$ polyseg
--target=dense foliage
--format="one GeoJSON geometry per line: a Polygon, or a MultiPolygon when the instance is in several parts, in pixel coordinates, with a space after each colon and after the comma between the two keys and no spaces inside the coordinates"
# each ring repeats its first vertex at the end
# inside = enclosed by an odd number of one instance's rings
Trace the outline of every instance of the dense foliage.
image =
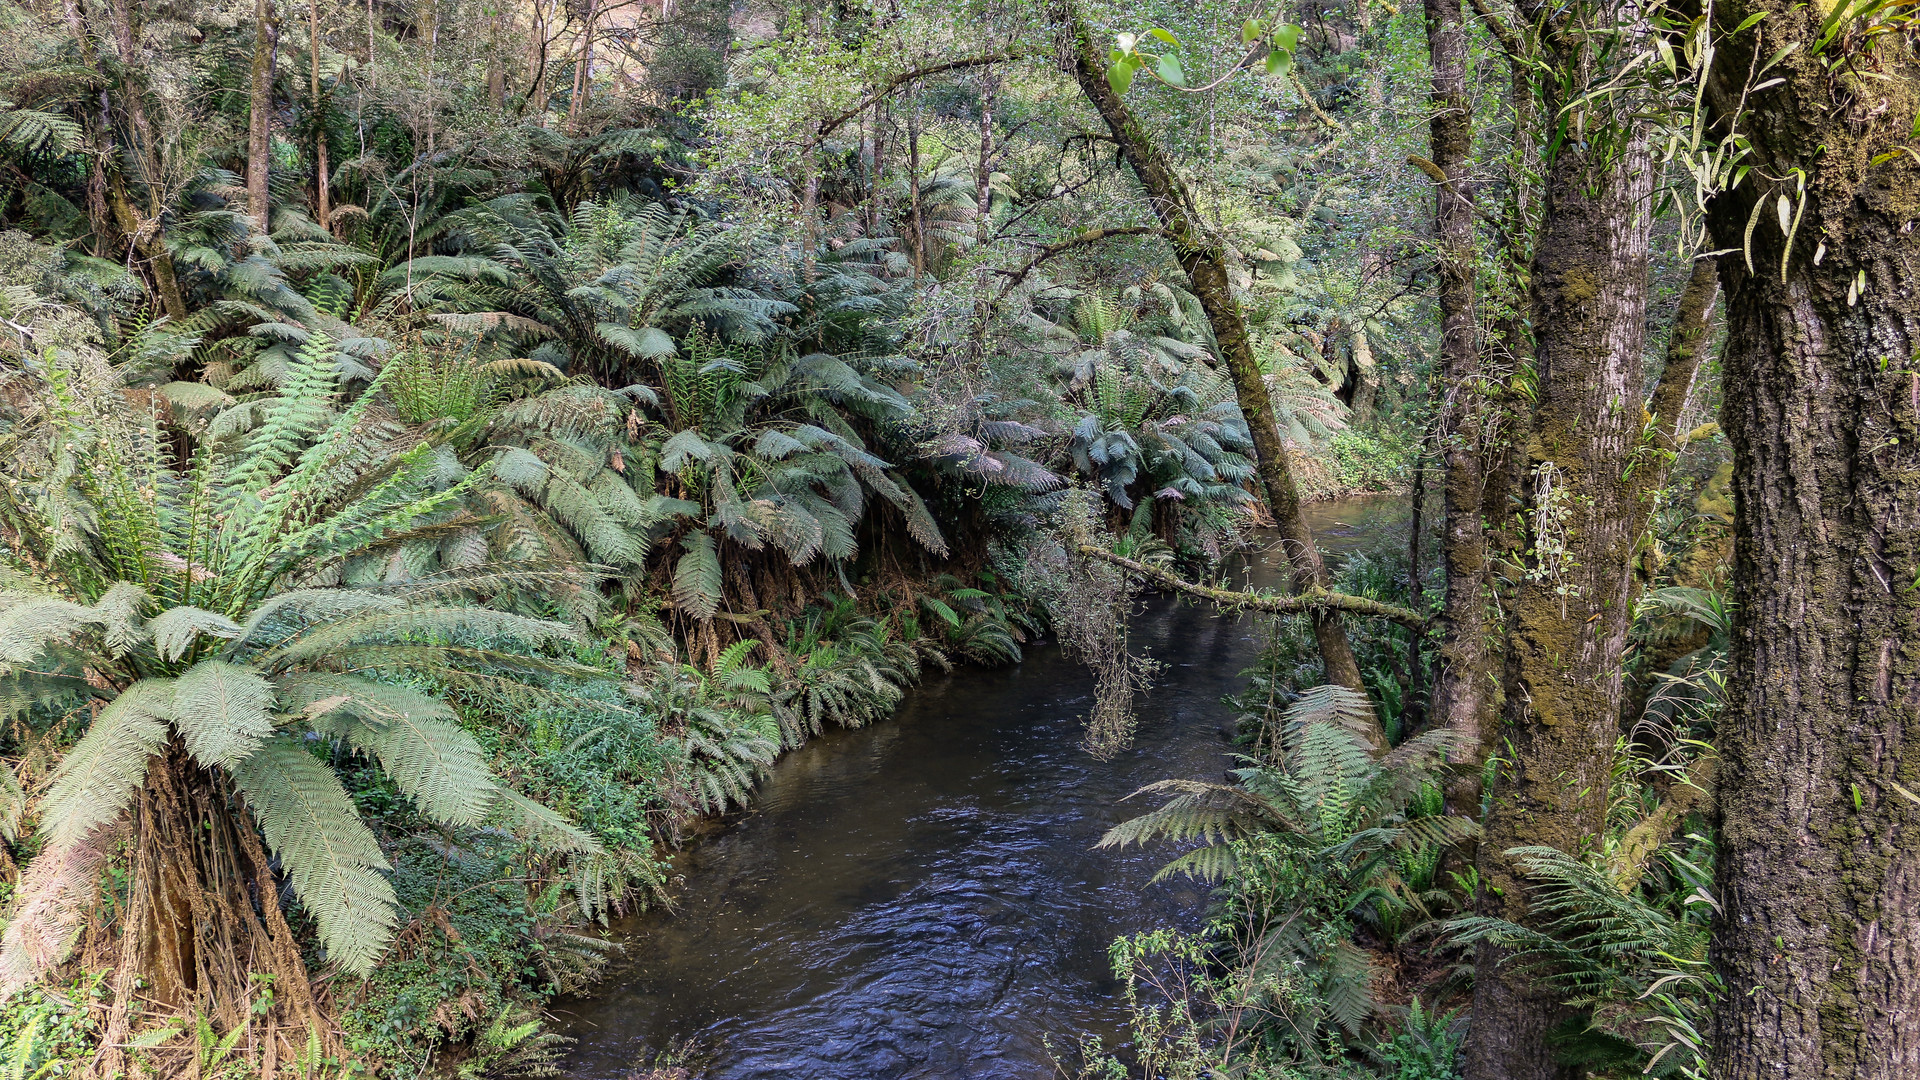
{"type": "Polygon", "coordinates": [[[1049,630],[1099,673],[1088,750],[1122,753],[1152,663],[1130,651],[1126,622],[1142,580],[1272,619],[1267,647],[1237,699],[1245,765],[1225,781],[1167,780],[1167,804],[1112,831],[1108,842],[1200,841],[1169,864],[1215,890],[1202,932],[1149,931],[1113,946],[1134,1035],[1124,1054],[1084,1046],[1088,1075],[1395,1076],[1760,1075],[1758,1061],[1869,1071],[1920,1052],[1889,1016],[1913,996],[1911,702],[1912,416],[1915,24],[1910,4],[1546,5],[1531,0],[1265,7],[1061,0],[811,5],[434,0],[20,0],[0,6],[0,870],[0,1048],[15,1076],[289,1068],[411,1075],[447,1046],[465,1076],[536,1074],[555,1058],[538,1005],[588,984],[611,950],[599,927],[671,894],[664,859],[697,819],[741,809],[775,758],[828,729],[882,720],[927,668],[1012,663],[1049,630]],[[1303,497],[1411,493],[1412,540],[1326,565],[1299,511],[1303,497]],[[1209,584],[1255,528],[1276,529],[1291,596],[1209,584]],[[1802,809],[1809,838],[1789,886],[1766,880],[1802,809]]]}

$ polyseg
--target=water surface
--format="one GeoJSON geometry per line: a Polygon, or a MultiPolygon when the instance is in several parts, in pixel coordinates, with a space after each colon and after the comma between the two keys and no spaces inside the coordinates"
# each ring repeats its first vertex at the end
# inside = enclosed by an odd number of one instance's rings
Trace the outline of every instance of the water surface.
{"type": "MultiPolygon", "coordinates": [[[[861,730],[830,733],[781,759],[740,821],[677,857],[679,907],[626,922],[627,951],[592,996],[555,1004],[563,1030],[579,1040],[566,1066],[572,1076],[612,1080],[670,1041],[697,1040],[715,1080],[891,1080],[895,1078],[1034,1078],[1051,1073],[1048,1037],[1064,1056],[1080,1031],[1116,1038],[1124,1020],[1105,953],[1114,937],[1160,925],[1196,925],[1205,897],[1187,882],[1146,885],[1168,853],[1094,851],[1103,830],[1143,808],[1120,800],[1144,784],[1169,777],[1219,777],[1229,765],[1229,711],[1221,704],[1258,648],[1256,623],[1155,600],[1135,623],[1134,642],[1166,665],[1154,690],[1140,701],[1136,745],[1110,762],[1095,761],[1078,745],[1093,686],[1087,672],[1050,645],[1031,648],[1020,666],[931,677],[910,693],[893,719],[861,730]]],[[[1309,508],[1321,546],[1335,553],[1389,534],[1404,518],[1404,499],[1321,503],[1309,508]]],[[[1274,584],[1277,555],[1254,559],[1253,581],[1274,584]]]]}

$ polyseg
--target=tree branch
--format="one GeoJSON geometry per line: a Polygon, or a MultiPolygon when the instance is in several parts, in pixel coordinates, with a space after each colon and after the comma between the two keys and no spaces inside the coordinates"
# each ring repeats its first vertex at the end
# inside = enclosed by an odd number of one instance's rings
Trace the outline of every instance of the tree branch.
{"type": "Polygon", "coordinates": [[[1707,343],[1718,290],[1717,256],[1695,259],[1688,283],[1684,288],[1671,326],[1664,369],[1647,405],[1655,426],[1654,436],[1661,443],[1677,449],[1692,438],[1680,438],[1678,424],[1694,382],[1698,367],[1707,343]]]}
{"type": "Polygon", "coordinates": [[[1387,619],[1416,631],[1424,631],[1428,619],[1413,610],[1358,596],[1332,591],[1316,586],[1290,597],[1267,592],[1224,589],[1189,582],[1168,571],[1132,560],[1095,546],[1083,544],[1077,548],[1081,555],[1114,565],[1147,579],[1232,610],[1256,610],[1279,614],[1290,614],[1332,610],[1387,619]]]}
{"type": "Polygon", "coordinates": [[[1496,39],[1511,61],[1519,63],[1526,59],[1526,51],[1522,43],[1512,29],[1500,18],[1489,10],[1486,0],[1470,0],[1472,7],[1496,39]]]}
{"type": "Polygon", "coordinates": [[[962,58],[907,71],[895,76],[858,101],[853,107],[820,121],[808,147],[816,146],[842,124],[859,115],[878,101],[902,86],[919,79],[953,70],[985,66],[1020,59],[1020,54],[1010,51],[962,58]]]}
{"type": "Polygon", "coordinates": [[[1121,228],[1096,228],[1062,241],[1044,246],[1039,252],[1015,269],[996,269],[996,272],[1010,277],[995,297],[996,303],[1003,298],[1039,265],[1045,261],[1079,247],[1113,237],[1139,235],[1168,236],[1167,230],[1156,227],[1125,227],[1121,228]]]}

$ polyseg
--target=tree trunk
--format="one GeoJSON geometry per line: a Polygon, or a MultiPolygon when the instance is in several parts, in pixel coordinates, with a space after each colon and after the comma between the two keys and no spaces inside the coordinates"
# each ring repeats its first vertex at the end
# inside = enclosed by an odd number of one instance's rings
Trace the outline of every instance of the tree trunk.
{"type": "Polygon", "coordinates": [[[1844,66],[1806,55],[1825,12],[1776,0],[1745,0],[1713,14],[1725,26],[1765,13],[1755,32],[1720,38],[1707,98],[1723,121],[1738,106],[1749,65],[1795,39],[1804,44],[1771,72],[1786,82],[1750,97],[1740,127],[1754,145],[1747,182],[1713,199],[1709,216],[1728,298],[1724,423],[1734,454],[1734,632],[1727,704],[1719,724],[1721,772],[1719,884],[1725,915],[1715,922],[1714,961],[1726,988],[1716,1013],[1712,1073],[1716,1080],[1890,1079],[1920,1076],[1920,801],[1920,642],[1920,376],[1913,361],[1920,346],[1920,237],[1910,230],[1920,207],[1920,165],[1900,151],[1920,102],[1911,43],[1891,37],[1871,59],[1859,48],[1844,66]],[[1773,221],[1781,194],[1793,195],[1800,224],[1790,244],[1773,221]],[[1847,74],[1856,64],[1881,69],[1885,82],[1847,74]],[[1790,180],[1795,169],[1807,170],[1804,202],[1790,180]]]}
{"type": "MultiPolygon", "coordinates": [[[[1053,20],[1066,39],[1064,54],[1085,97],[1099,113],[1142,186],[1207,317],[1227,367],[1256,450],[1256,464],[1269,507],[1278,522],[1296,590],[1327,586],[1329,576],[1300,510],[1300,498],[1264,378],[1249,341],[1240,307],[1229,282],[1224,251],[1196,214],[1189,193],[1162,150],[1140,126],[1106,80],[1104,56],[1070,0],[1051,0],[1053,20]]],[[[1366,691],[1339,612],[1319,610],[1311,620],[1329,681],[1362,693],[1366,691]]],[[[1376,747],[1385,747],[1384,734],[1376,721],[1371,735],[1376,747]]]]}
{"type": "Polygon", "coordinates": [[[921,188],[919,142],[920,109],[917,88],[911,94],[908,121],[908,178],[912,235],[912,265],[914,282],[917,287],[920,278],[925,272],[926,255],[925,228],[921,188]]]}
{"type": "Polygon", "coordinates": [[[325,129],[323,103],[321,98],[319,65],[320,43],[318,12],[320,0],[310,0],[310,95],[314,133],[316,161],[315,187],[316,195],[315,209],[317,222],[323,228],[331,229],[329,178],[328,143],[325,129]]]}
{"type": "MultiPolygon", "coordinates": [[[[1575,853],[1594,847],[1604,832],[1631,606],[1631,558],[1645,520],[1641,492],[1627,469],[1640,452],[1647,271],[1653,174],[1644,126],[1624,108],[1612,116],[1596,106],[1583,140],[1565,139],[1547,166],[1544,214],[1530,276],[1537,398],[1520,479],[1531,534],[1507,634],[1502,720],[1507,752],[1478,851],[1483,910],[1519,923],[1526,920],[1527,880],[1508,852],[1520,846],[1544,845],[1575,853]]],[[[1468,1080],[1545,1080],[1562,1076],[1547,1037],[1565,1014],[1558,992],[1506,960],[1506,950],[1483,944],[1477,953],[1472,1027],[1465,1050],[1468,1080]]],[[[1558,12],[1528,12],[1541,31],[1552,73],[1543,115],[1556,118],[1593,76],[1592,37],[1552,22],[1558,12]]]]}
{"type": "Polygon", "coordinates": [[[127,1075],[126,1049],[135,1022],[165,1017],[205,1017],[219,1034],[250,1024],[265,1061],[291,1060],[315,1034],[326,1051],[338,1052],[332,1025],[316,1005],[304,959],[279,906],[280,887],[253,826],[222,778],[196,765],[177,741],[150,764],[146,785],[136,798],[131,874],[105,1031],[94,1063],[96,1076],[127,1075]],[[256,1000],[258,974],[272,977],[272,1008],[256,1000]]]}
{"type": "Polygon", "coordinates": [[[254,0],[254,25],[255,35],[250,76],[248,157],[246,180],[249,202],[249,212],[262,232],[268,231],[271,103],[271,35],[272,15],[271,0],[254,0]]]}
{"type": "Polygon", "coordinates": [[[1449,791],[1457,813],[1476,813],[1479,805],[1478,769],[1497,687],[1488,657],[1486,536],[1483,509],[1482,420],[1487,404],[1476,303],[1474,192],[1464,182],[1472,149],[1472,118],[1466,83],[1467,39],[1460,0],[1425,0],[1425,15],[1433,78],[1430,151],[1435,177],[1438,300],[1442,315],[1440,443],[1443,466],[1442,557],[1446,588],[1440,617],[1439,665],[1430,708],[1432,719],[1459,733],[1461,740],[1452,756],[1457,770],[1449,791]]]}
{"type": "Polygon", "coordinates": [[[567,119],[567,133],[578,134],[578,126],[584,103],[590,91],[593,54],[593,38],[599,13],[599,0],[589,0],[586,22],[581,37],[567,119]]]}

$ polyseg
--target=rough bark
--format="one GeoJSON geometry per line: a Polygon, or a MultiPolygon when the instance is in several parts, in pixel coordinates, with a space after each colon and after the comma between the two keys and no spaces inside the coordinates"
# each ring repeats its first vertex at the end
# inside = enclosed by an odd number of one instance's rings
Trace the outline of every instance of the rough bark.
{"type": "Polygon", "coordinates": [[[1472,118],[1466,83],[1467,39],[1460,0],[1425,0],[1425,15],[1433,82],[1429,136],[1431,160],[1437,172],[1435,228],[1438,301],[1442,313],[1440,453],[1443,464],[1442,559],[1445,575],[1438,668],[1430,708],[1433,719],[1463,735],[1454,753],[1458,776],[1469,783],[1454,793],[1458,811],[1477,811],[1479,799],[1476,767],[1497,686],[1488,659],[1486,541],[1483,515],[1482,416],[1488,400],[1484,387],[1476,304],[1475,235],[1473,191],[1463,182],[1472,148],[1472,118]]]}
{"type": "MultiPolygon", "coordinates": [[[[1590,116],[1585,140],[1564,140],[1547,166],[1543,219],[1529,278],[1537,397],[1520,479],[1531,534],[1507,632],[1501,732],[1507,750],[1478,853],[1484,910],[1520,923],[1526,920],[1527,878],[1506,852],[1522,845],[1544,845],[1575,853],[1592,848],[1604,832],[1631,603],[1631,559],[1643,520],[1641,492],[1627,469],[1640,453],[1647,266],[1653,176],[1644,127],[1625,111],[1590,116]]],[[[1483,944],[1476,958],[1474,1021],[1465,1050],[1468,1080],[1545,1080],[1561,1076],[1548,1037],[1564,1016],[1559,993],[1506,960],[1505,950],[1483,944]]],[[[1593,37],[1552,20],[1573,16],[1558,10],[1528,10],[1554,70],[1542,115],[1555,118],[1594,76],[1593,37]]]]}
{"type": "MultiPolygon", "coordinates": [[[[1296,591],[1326,588],[1329,580],[1321,555],[1300,512],[1300,498],[1263,374],[1248,339],[1244,318],[1230,285],[1224,249],[1198,216],[1187,188],[1160,147],[1133,117],[1105,76],[1105,58],[1071,0],[1051,0],[1051,15],[1063,37],[1063,59],[1088,101],[1103,118],[1123,157],[1143,187],[1215,335],[1255,447],[1258,474],[1281,533],[1296,591]]],[[[1311,621],[1329,681],[1362,693],[1366,691],[1340,615],[1334,610],[1315,610],[1311,621]]],[[[1384,747],[1384,735],[1375,724],[1374,742],[1384,747]]]]}
{"type": "Polygon", "coordinates": [[[1920,685],[1920,406],[1920,272],[1920,164],[1903,152],[1920,99],[1911,38],[1886,40],[1876,54],[1837,40],[1822,58],[1806,55],[1824,12],[1775,0],[1742,0],[1713,13],[1724,30],[1764,11],[1758,31],[1722,37],[1707,96],[1723,124],[1736,107],[1751,64],[1793,40],[1803,44],[1772,72],[1786,81],[1752,96],[1740,127],[1754,145],[1752,174],[1710,204],[1710,222],[1717,245],[1736,249],[1720,259],[1728,318],[1723,425],[1734,451],[1734,631],[1727,705],[1718,729],[1722,764],[1719,877],[1724,916],[1716,924],[1713,958],[1726,989],[1716,1014],[1712,1074],[1718,1080],[1887,1079],[1920,1075],[1920,801],[1920,685]],[[1772,220],[1781,193],[1794,194],[1801,220],[1791,244],[1772,220]],[[1791,181],[1795,168],[1807,171],[1804,208],[1791,181]],[[1757,203],[1750,266],[1743,249],[1757,203]]]}
{"type": "Polygon", "coordinates": [[[248,211],[262,232],[269,228],[269,182],[271,123],[271,91],[272,9],[270,0],[254,0],[254,41],[250,75],[248,151],[246,181],[249,202],[248,211]]]}
{"type": "Polygon", "coordinates": [[[255,1046],[265,1061],[293,1058],[312,1034],[321,1038],[324,1051],[338,1052],[338,1039],[317,1004],[299,946],[279,906],[280,885],[253,827],[221,778],[197,766],[177,741],[151,763],[146,784],[136,799],[130,881],[104,1035],[93,1062],[95,1076],[127,1075],[126,1050],[135,1025],[159,1017],[204,1017],[221,1033],[252,1024],[255,1046]],[[272,976],[273,1006],[260,1011],[256,975],[272,976]]]}

